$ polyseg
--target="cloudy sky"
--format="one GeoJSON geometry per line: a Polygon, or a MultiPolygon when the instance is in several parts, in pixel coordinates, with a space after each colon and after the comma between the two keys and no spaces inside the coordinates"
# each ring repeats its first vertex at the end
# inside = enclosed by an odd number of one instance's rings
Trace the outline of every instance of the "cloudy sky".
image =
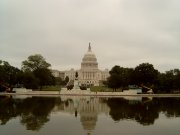
{"type": "Polygon", "coordinates": [[[0,0],[0,59],[7,61],[12,65],[20,68],[23,60],[27,59],[28,56],[34,54],[40,54],[46,58],[47,62],[51,63],[53,69],[63,70],[72,68],[79,69],[82,58],[87,50],[89,41],[91,42],[93,50],[97,57],[101,69],[109,68],[110,69],[115,65],[119,65],[125,67],[135,67],[141,63],[146,62],[153,64],[155,68],[162,72],[176,68],[180,68],[180,0],[0,0]]]}

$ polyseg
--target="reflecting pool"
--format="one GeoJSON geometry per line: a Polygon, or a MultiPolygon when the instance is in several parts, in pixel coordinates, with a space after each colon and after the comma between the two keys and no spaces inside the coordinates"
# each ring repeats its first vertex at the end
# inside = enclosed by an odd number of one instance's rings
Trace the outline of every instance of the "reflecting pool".
{"type": "Polygon", "coordinates": [[[118,135],[120,134],[127,135],[180,135],[180,98],[176,97],[166,98],[138,97],[126,97],[116,98],[108,97],[72,96],[50,97],[43,97],[9,96],[0,96],[0,135],[33,135],[75,135],[118,135]]]}

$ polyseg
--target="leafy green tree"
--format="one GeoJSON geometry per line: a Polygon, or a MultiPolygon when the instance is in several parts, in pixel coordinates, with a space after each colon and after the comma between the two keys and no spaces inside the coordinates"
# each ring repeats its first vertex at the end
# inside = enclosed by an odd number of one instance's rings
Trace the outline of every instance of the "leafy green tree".
{"type": "Polygon", "coordinates": [[[112,88],[115,92],[116,90],[116,89],[120,88],[122,85],[122,78],[120,77],[121,71],[121,67],[116,65],[116,66],[113,67],[109,73],[110,73],[110,77],[108,79],[108,87],[112,88]]]}
{"type": "Polygon", "coordinates": [[[66,85],[69,81],[69,77],[67,75],[65,78],[65,83],[66,85]]]}
{"type": "Polygon", "coordinates": [[[72,90],[74,86],[75,85],[68,85],[67,88],[68,90],[72,90]]]}
{"type": "Polygon", "coordinates": [[[24,72],[25,73],[29,73],[24,75],[28,75],[27,78],[28,79],[34,79],[34,80],[29,82],[31,85],[31,82],[34,82],[33,87],[36,87],[36,83],[41,90],[42,86],[49,85],[54,85],[55,83],[55,79],[52,74],[50,70],[48,69],[50,66],[50,64],[46,62],[44,57],[39,54],[35,54],[37,55],[32,55],[28,57],[28,59],[22,62],[22,69],[24,72]],[[31,72],[34,75],[30,75],[31,72]]]}
{"type": "Polygon", "coordinates": [[[169,70],[171,71],[166,71],[166,72],[163,79],[163,84],[162,85],[164,86],[164,90],[169,93],[173,87],[174,79],[174,75],[173,70],[169,70]]]}
{"type": "Polygon", "coordinates": [[[112,91],[116,91],[119,87],[120,89],[121,84],[121,80],[120,76],[116,74],[112,74],[108,79],[108,87],[112,88],[114,90],[112,91]]]}
{"type": "Polygon", "coordinates": [[[102,83],[104,86],[108,86],[108,81],[106,80],[107,81],[102,81],[102,83]]]}
{"type": "Polygon", "coordinates": [[[174,81],[174,85],[176,90],[180,90],[180,74],[177,74],[174,81]]]}
{"type": "Polygon", "coordinates": [[[40,88],[41,90],[42,86],[49,85],[54,85],[55,83],[55,79],[52,74],[50,70],[45,68],[39,68],[37,69],[33,72],[35,76],[39,81],[38,80],[40,88]]]}
{"type": "Polygon", "coordinates": [[[132,74],[134,70],[133,68],[121,68],[121,72],[122,84],[123,87],[127,87],[128,85],[132,84],[132,74]]]}
{"type": "Polygon", "coordinates": [[[0,64],[0,83],[5,86],[6,84],[6,86],[11,88],[12,87],[19,82],[18,77],[19,73],[20,75],[20,71],[19,69],[12,66],[8,63],[9,62],[3,61],[1,59],[0,64]]]}
{"type": "Polygon", "coordinates": [[[174,69],[174,87],[173,88],[177,90],[179,89],[180,91],[180,70],[178,69],[174,69]]]}
{"type": "Polygon", "coordinates": [[[157,79],[158,75],[158,70],[154,69],[153,65],[148,63],[143,63],[139,65],[138,65],[135,69],[133,73],[132,79],[133,77],[133,82],[138,85],[143,84],[147,85],[151,85],[155,83],[157,79]]]}
{"type": "Polygon", "coordinates": [[[173,90],[177,90],[180,89],[180,73],[179,69],[173,69],[175,70],[171,70],[164,72],[166,73],[160,73],[158,77],[158,82],[157,86],[156,86],[159,91],[160,89],[160,92],[165,92],[169,93],[173,91],[173,90]]]}
{"type": "Polygon", "coordinates": [[[25,88],[32,89],[38,89],[39,85],[39,81],[38,78],[36,78],[33,72],[24,72],[22,75],[23,81],[22,79],[22,84],[23,84],[25,88]]]}
{"type": "Polygon", "coordinates": [[[32,55],[28,57],[28,59],[22,62],[22,70],[25,71],[34,71],[41,68],[45,69],[51,66],[50,64],[46,62],[45,58],[41,55],[39,54],[34,54],[36,55],[32,55]]]}
{"type": "Polygon", "coordinates": [[[63,81],[61,77],[55,77],[55,84],[58,85],[63,85],[63,81]]]}
{"type": "Polygon", "coordinates": [[[114,89],[116,92],[116,89],[121,87],[124,88],[128,86],[130,83],[131,85],[131,78],[133,71],[133,69],[131,68],[125,68],[118,66],[114,66],[109,73],[110,73],[110,77],[108,79],[107,83],[109,87],[114,89]]]}

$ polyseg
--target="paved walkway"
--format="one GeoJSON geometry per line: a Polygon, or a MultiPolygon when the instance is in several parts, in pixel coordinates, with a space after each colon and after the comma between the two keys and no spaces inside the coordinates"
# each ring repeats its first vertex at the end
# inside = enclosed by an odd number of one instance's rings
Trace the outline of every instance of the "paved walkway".
{"type": "Polygon", "coordinates": [[[78,92],[72,91],[61,92],[59,91],[27,91],[29,92],[13,93],[0,93],[0,95],[23,95],[40,96],[59,96],[63,95],[74,96],[111,96],[115,97],[128,96],[137,96],[148,97],[146,96],[151,97],[180,97],[180,94],[136,94],[117,92],[99,92],[83,91],[76,91],[78,92]]]}

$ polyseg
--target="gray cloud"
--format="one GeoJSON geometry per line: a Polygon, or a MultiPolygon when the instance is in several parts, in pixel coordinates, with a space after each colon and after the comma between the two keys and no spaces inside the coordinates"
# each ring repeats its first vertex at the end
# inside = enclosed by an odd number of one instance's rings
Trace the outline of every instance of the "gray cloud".
{"type": "Polygon", "coordinates": [[[51,65],[54,68],[62,70],[72,68],[80,68],[80,63],[83,56],[87,50],[88,42],[92,42],[93,50],[97,56],[100,68],[110,68],[116,64],[127,67],[134,67],[143,62],[151,62],[158,70],[163,71],[173,68],[180,68],[180,52],[180,37],[180,1],[178,0],[120,0],[33,0],[29,1],[19,0],[0,0],[0,59],[9,61],[13,65],[19,67],[21,66],[21,62],[27,58],[30,55],[38,53],[42,54],[51,65]]]}

